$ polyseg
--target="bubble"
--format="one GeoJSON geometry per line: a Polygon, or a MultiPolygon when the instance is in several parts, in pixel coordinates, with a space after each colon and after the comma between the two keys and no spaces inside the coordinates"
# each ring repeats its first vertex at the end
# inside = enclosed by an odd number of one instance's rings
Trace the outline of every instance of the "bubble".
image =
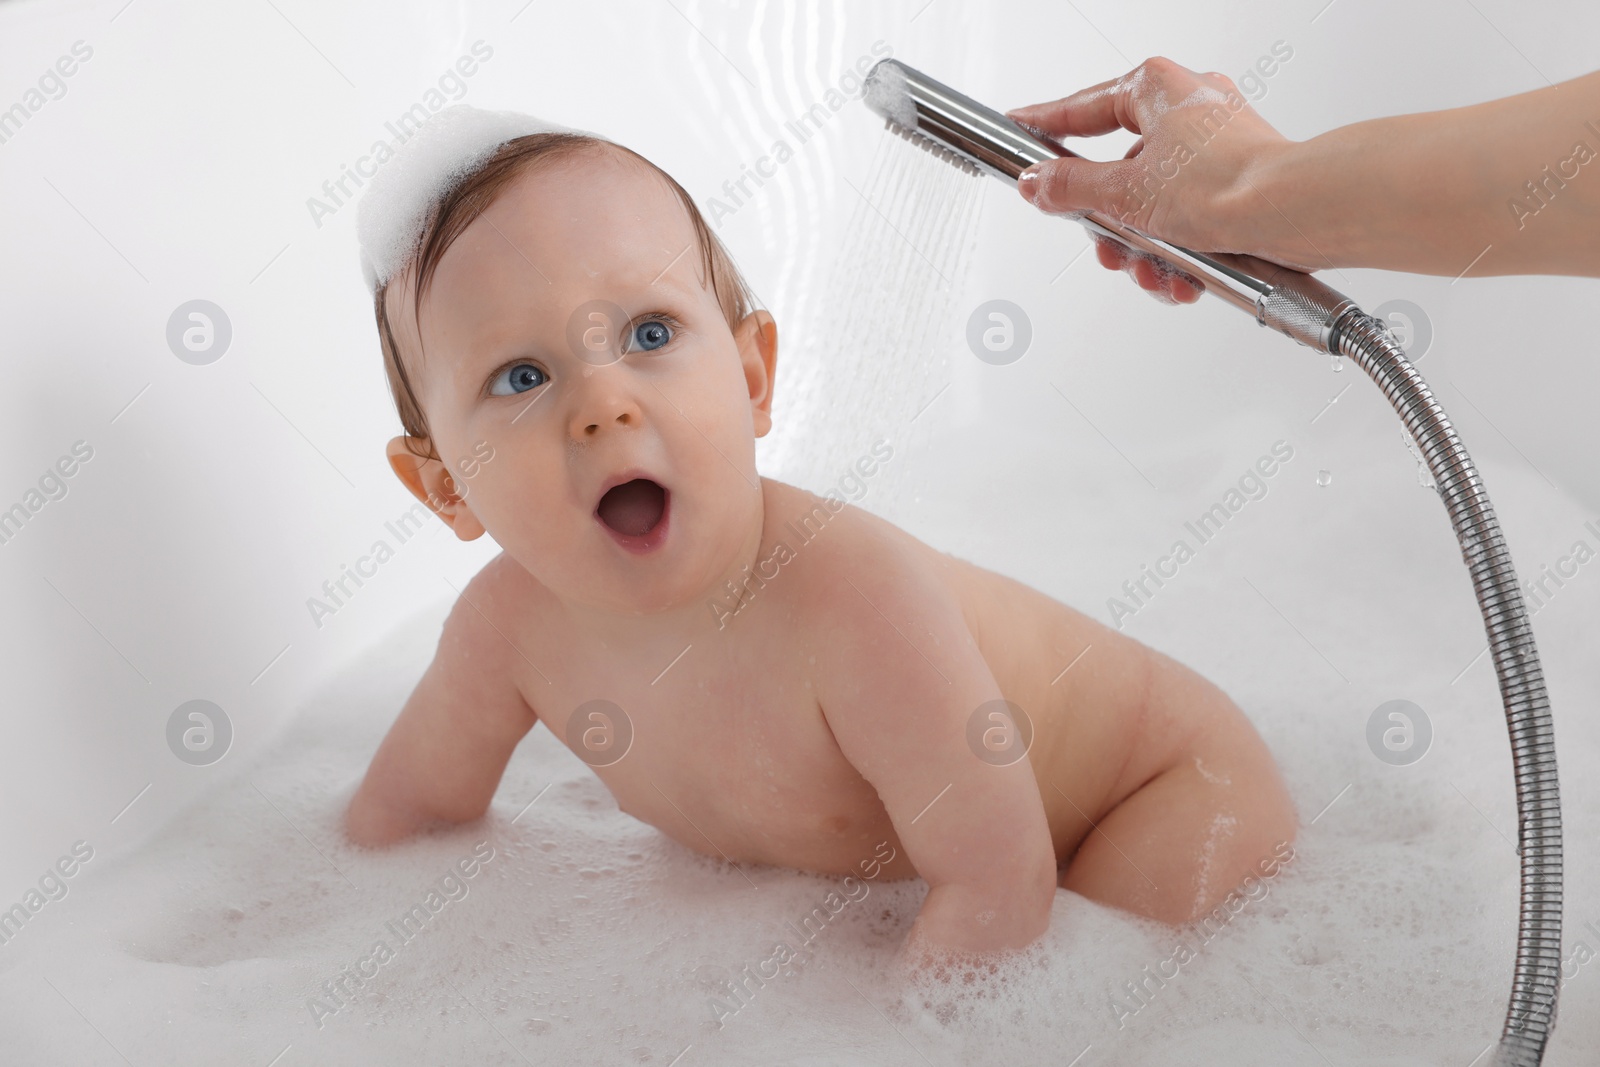
{"type": "Polygon", "coordinates": [[[498,146],[516,137],[544,133],[588,133],[521,113],[481,109],[457,103],[428,118],[421,127],[403,139],[401,151],[377,159],[381,168],[368,185],[358,208],[357,229],[363,272],[371,289],[391,278],[412,258],[432,206],[466,174],[478,170],[498,146]]]}
{"type": "Polygon", "coordinates": [[[231,342],[231,322],[225,311],[218,305],[208,300],[195,299],[180,305],[170,314],[166,329],[166,337],[170,350],[181,360],[192,365],[205,365],[215,362],[225,354],[231,342]]]}
{"type": "Polygon", "coordinates": [[[1015,303],[1001,299],[993,299],[980,304],[969,317],[966,329],[966,336],[970,349],[981,360],[992,365],[1008,365],[1022,358],[1031,343],[1031,321],[1025,311],[1015,303]]]}
{"type": "Polygon", "coordinates": [[[1430,472],[1425,458],[1415,440],[1402,424],[1400,430],[1401,437],[1407,448],[1417,463],[1417,474],[1419,486],[1428,489],[1437,489],[1436,483],[1430,472]]]}
{"type": "Polygon", "coordinates": [[[1331,484],[1332,476],[1330,471],[1324,469],[1317,472],[1316,479],[1316,484],[1320,487],[1326,487],[1331,484]]]}

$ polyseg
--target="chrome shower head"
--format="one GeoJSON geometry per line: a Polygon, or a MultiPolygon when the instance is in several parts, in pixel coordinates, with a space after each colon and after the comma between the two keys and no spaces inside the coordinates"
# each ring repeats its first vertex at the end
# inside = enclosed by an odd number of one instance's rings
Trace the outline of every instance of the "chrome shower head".
{"type": "MultiPolygon", "coordinates": [[[[1022,171],[1033,164],[1078,154],[895,59],[883,59],[866,75],[864,95],[868,108],[885,118],[889,129],[965,169],[985,172],[1014,185],[1022,171]]],[[[1343,314],[1356,308],[1354,302],[1304,272],[1246,255],[1226,253],[1202,254],[1149,235],[1109,215],[1093,211],[1068,215],[1090,230],[1154,258],[1196,280],[1205,289],[1303,345],[1330,352],[1337,350],[1335,323],[1343,314]]]]}
{"type": "Polygon", "coordinates": [[[1034,135],[1010,119],[894,59],[885,59],[876,64],[866,76],[864,94],[866,106],[886,119],[891,130],[972,173],[986,172],[1013,183],[1027,166],[1071,153],[1066,148],[1034,135]]]}

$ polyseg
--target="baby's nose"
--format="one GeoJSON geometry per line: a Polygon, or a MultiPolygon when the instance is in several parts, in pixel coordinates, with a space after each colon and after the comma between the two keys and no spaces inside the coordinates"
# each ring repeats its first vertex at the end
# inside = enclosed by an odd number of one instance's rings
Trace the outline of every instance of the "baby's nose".
{"type": "MultiPolygon", "coordinates": [[[[634,423],[634,417],[629,413],[625,411],[616,414],[610,421],[613,425],[628,426],[634,423]]],[[[582,432],[584,436],[591,436],[598,433],[604,423],[596,421],[583,423],[582,432]]]]}
{"type": "Polygon", "coordinates": [[[575,409],[571,423],[571,433],[574,439],[581,440],[591,438],[605,429],[638,428],[642,423],[642,413],[636,401],[625,392],[590,378],[588,397],[575,409]]]}

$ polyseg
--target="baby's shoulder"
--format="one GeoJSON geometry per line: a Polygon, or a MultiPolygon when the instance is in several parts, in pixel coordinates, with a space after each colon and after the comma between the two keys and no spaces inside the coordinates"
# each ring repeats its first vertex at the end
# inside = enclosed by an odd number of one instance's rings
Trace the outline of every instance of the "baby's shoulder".
{"type": "Polygon", "coordinates": [[[788,545],[797,554],[805,550],[816,560],[837,562],[839,556],[884,551],[906,552],[927,549],[920,541],[891,523],[833,493],[823,495],[767,478],[762,478],[765,507],[765,543],[788,545]]]}
{"type": "Polygon", "coordinates": [[[793,572],[795,594],[809,601],[826,603],[842,592],[918,587],[927,592],[944,585],[945,556],[897,526],[839,497],[817,494],[765,478],[766,521],[761,558],[768,571],[785,570],[793,572]]]}
{"type": "Polygon", "coordinates": [[[527,634],[554,605],[552,594],[508,553],[502,550],[480,569],[460,591],[452,611],[452,617],[458,616],[463,624],[487,627],[503,635],[527,634]]]}

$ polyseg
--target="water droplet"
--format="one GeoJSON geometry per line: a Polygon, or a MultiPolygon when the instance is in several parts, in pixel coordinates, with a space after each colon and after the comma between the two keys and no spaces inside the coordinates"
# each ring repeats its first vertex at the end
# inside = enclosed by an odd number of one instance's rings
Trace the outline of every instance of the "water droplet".
{"type": "Polygon", "coordinates": [[[1331,366],[1332,371],[1336,373],[1342,372],[1344,368],[1344,360],[1339,356],[1336,355],[1332,357],[1331,366]]]}
{"type": "Polygon", "coordinates": [[[1400,431],[1403,440],[1407,448],[1417,463],[1417,475],[1419,484],[1422,488],[1437,489],[1436,484],[1428,468],[1426,460],[1417,444],[1402,424],[1400,431]]]}
{"type": "Polygon", "coordinates": [[[1332,477],[1331,473],[1327,470],[1319,470],[1316,477],[1317,486],[1326,487],[1331,483],[1332,477]]]}

